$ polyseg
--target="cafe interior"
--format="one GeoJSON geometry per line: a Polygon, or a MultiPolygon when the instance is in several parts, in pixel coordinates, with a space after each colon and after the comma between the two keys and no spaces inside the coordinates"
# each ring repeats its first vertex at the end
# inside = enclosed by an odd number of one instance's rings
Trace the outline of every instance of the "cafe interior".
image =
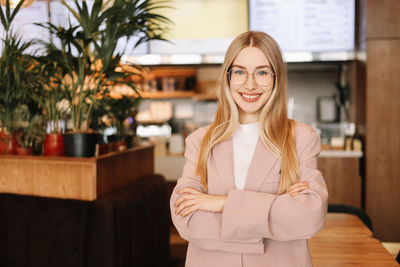
{"type": "Polygon", "coordinates": [[[185,166],[185,139],[196,130],[213,122],[218,105],[216,89],[226,50],[234,37],[249,30],[266,32],[279,42],[288,70],[287,99],[288,118],[308,124],[320,135],[321,151],[317,160],[329,194],[325,227],[308,241],[313,266],[398,266],[400,262],[400,107],[400,52],[400,0],[304,0],[290,1],[268,0],[85,0],[1,0],[0,85],[0,267],[30,266],[95,266],[99,267],[158,266],[176,267],[185,266],[188,241],[181,237],[171,220],[170,197],[185,166]]]}

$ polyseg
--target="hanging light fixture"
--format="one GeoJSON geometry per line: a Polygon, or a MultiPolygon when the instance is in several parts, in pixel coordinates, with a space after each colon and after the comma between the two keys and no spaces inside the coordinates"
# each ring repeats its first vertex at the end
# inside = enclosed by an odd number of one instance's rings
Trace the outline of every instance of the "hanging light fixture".
{"type": "MultiPolygon", "coordinates": [[[[10,6],[11,8],[15,8],[18,4],[21,1],[17,0],[9,0],[10,6]]],[[[34,1],[35,0],[25,0],[21,7],[21,8],[25,7],[29,7],[34,1]]],[[[7,0],[0,0],[0,2],[3,6],[7,6],[6,5],[7,0]]]]}

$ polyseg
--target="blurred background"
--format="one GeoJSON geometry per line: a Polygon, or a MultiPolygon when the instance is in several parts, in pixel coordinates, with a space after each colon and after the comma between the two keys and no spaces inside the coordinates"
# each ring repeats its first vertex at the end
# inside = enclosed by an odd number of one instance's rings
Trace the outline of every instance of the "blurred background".
{"type": "MultiPolygon", "coordinates": [[[[274,37],[281,46],[288,69],[287,105],[289,118],[310,124],[320,135],[323,149],[318,160],[319,168],[323,173],[328,186],[330,204],[341,204],[356,207],[369,215],[374,226],[374,236],[382,241],[400,242],[400,168],[398,162],[400,158],[400,106],[398,102],[400,91],[398,74],[400,70],[400,1],[392,0],[375,1],[367,0],[182,0],[164,1],[153,0],[162,6],[157,12],[172,21],[164,35],[165,40],[151,40],[134,47],[141,36],[119,39],[115,52],[121,54],[121,63],[128,68],[131,64],[140,66],[139,75],[127,78],[126,81],[133,84],[137,91],[131,94],[129,86],[123,83],[114,83],[109,90],[116,94],[141,99],[132,106],[126,106],[131,111],[123,120],[124,131],[133,136],[133,145],[153,144],[155,148],[154,164],[155,172],[165,176],[171,191],[182,172],[184,161],[185,138],[196,129],[212,122],[217,108],[216,83],[226,51],[231,41],[239,34],[249,30],[263,31],[274,37]]],[[[54,37],[45,27],[38,27],[35,23],[51,23],[59,27],[77,23],[70,11],[59,1],[30,0],[16,16],[13,25],[23,40],[40,39],[46,41],[53,41],[54,37]]],[[[104,125],[99,129],[105,143],[112,142],[106,138],[119,133],[118,127],[103,118],[104,125]]],[[[41,55],[41,50],[35,44],[27,50],[28,54],[41,55]]],[[[62,127],[67,129],[72,122],[66,116],[62,127]]],[[[86,0],[90,10],[94,1],[86,0]]],[[[5,29],[1,26],[0,35],[4,36],[5,29]]],[[[3,11],[6,0],[1,0],[3,11]]],[[[398,245],[392,253],[397,254],[398,245]]]]}

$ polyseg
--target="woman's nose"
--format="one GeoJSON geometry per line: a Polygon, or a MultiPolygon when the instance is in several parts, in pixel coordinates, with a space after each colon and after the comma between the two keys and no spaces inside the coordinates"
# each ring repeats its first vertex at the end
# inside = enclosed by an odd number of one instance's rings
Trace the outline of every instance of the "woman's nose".
{"type": "Polygon", "coordinates": [[[257,85],[254,79],[253,75],[249,74],[248,75],[244,85],[246,90],[252,90],[256,89],[257,85]]]}

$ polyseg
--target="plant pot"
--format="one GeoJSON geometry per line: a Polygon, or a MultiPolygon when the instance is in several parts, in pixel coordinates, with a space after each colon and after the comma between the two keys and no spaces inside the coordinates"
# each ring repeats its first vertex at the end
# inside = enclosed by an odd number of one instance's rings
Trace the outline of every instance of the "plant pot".
{"type": "Polygon", "coordinates": [[[115,142],[115,151],[125,151],[127,148],[126,142],[124,141],[117,141],[119,142],[115,142]]]}
{"type": "Polygon", "coordinates": [[[17,155],[32,155],[33,153],[33,148],[31,147],[23,148],[25,147],[17,147],[16,150],[17,155]]]}
{"type": "Polygon", "coordinates": [[[9,132],[0,131],[0,154],[17,154],[16,149],[18,145],[17,140],[15,135],[13,134],[7,133],[9,132]]]}
{"type": "Polygon", "coordinates": [[[132,148],[133,146],[133,135],[123,135],[125,136],[119,135],[114,134],[112,135],[107,136],[107,141],[111,146],[111,150],[114,151],[120,151],[125,150],[128,148],[132,148]]]}
{"type": "Polygon", "coordinates": [[[132,135],[126,135],[124,139],[126,143],[126,147],[128,148],[132,148],[134,145],[134,136],[132,135]]]}
{"type": "Polygon", "coordinates": [[[63,135],[64,141],[64,148],[65,156],[74,157],[91,157],[95,156],[96,145],[99,141],[99,134],[95,133],[70,133],[63,135]]]}
{"type": "Polygon", "coordinates": [[[107,143],[109,144],[110,151],[118,151],[116,146],[118,142],[122,140],[122,136],[115,134],[111,134],[113,135],[109,135],[105,138],[107,139],[107,143]]]}
{"type": "Polygon", "coordinates": [[[103,155],[108,153],[110,149],[109,146],[109,144],[104,143],[100,143],[99,146],[99,155],[103,155]]]}
{"type": "Polygon", "coordinates": [[[44,154],[47,156],[63,156],[64,154],[64,142],[63,135],[61,134],[47,134],[44,143],[44,154]]]}
{"type": "Polygon", "coordinates": [[[114,134],[110,135],[109,134],[106,138],[108,143],[114,143],[122,140],[124,138],[120,135],[114,134]]]}

